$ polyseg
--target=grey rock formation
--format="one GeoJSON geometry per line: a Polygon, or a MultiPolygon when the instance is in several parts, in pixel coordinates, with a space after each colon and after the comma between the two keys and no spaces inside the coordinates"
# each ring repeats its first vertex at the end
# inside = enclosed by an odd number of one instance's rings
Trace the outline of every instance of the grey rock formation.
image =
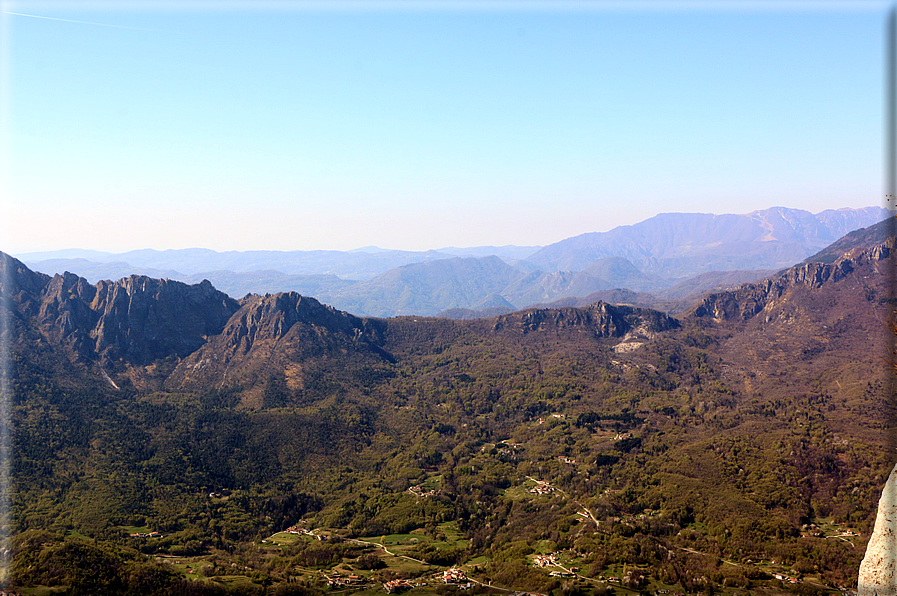
{"type": "Polygon", "coordinates": [[[845,253],[832,263],[803,263],[782,272],[776,276],[751,284],[744,284],[733,290],[708,294],[694,310],[693,315],[698,318],[709,316],[717,320],[748,320],[756,315],[773,302],[781,297],[791,288],[799,286],[816,289],[827,283],[836,283],[846,278],[856,269],[866,264],[879,262],[890,258],[896,248],[895,239],[891,237],[881,244],[866,248],[858,248],[845,253]]]}
{"type": "Polygon", "coordinates": [[[860,566],[858,582],[858,596],[897,596],[897,465],[890,474],[882,493],[873,533],[867,546],[865,556],[860,566]]]}
{"type": "Polygon", "coordinates": [[[38,331],[41,340],[64,348],[72,360],[107,364],[121,360],[138,365],[146,365],[171,356],[182,358],[201,347],[210,336],[220,333],[230,318],[240,307],[240,303],[215,289],[208,281],[192,285],[170,280],[161,280],[135,275],[115,281],[102,281],[92,285],[85,279],[68,272],[51,277],[31,271],[16,259],[0,253],[0,271],[4,274],[0,283],[4,294],[10,296],[15,309],[14,318],[20,322],[31,321],[38,331]]]}

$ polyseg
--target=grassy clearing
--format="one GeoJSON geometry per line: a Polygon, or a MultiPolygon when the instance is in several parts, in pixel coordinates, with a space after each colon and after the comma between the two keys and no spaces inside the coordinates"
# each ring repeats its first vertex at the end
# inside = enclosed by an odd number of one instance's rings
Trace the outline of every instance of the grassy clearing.
{"type": "Polygon", "coordinates": [[[213,566],[210,561],[202,557],[184,557],[162,556],[155,556],[156,561],[164,564],[188,579],[202,579],[199,570],[205,565],[213,566]]]}
{"type": "Polygon", "coordinates": [[[19,589],[19,592],[24,596],[50,596],[50,595],[63,593],[67,591],[67,587],[63,586],[47,587],[49,586],[35,586],[35,587],[19,589]]]}
{"type": "Polygon", "coordinates": [[[539,497],[534,493],[529,492],[537,484],[527,479],[523,484],[505,489],[501,494],[507,499],[518,501],[528,500],[539,497]]]}
{"type": "Polygon", "coordinates": [[[419,563],[397,555],[401,554],[398,550],[395,555],[384,554],[380,555],[381,560],[387,565],[387,568],[393,571],[403,571],[408,573],[413,576],[418,576],[432,571],[437,568],[431,565],[424,563],[419,563]]]}
{"type": "Polygon", "coordinates": [[[425,536],[418,534],[412,534],[393,534],[380,536],[364,537],[358,539],[363,541],[379,543],[386,546],[401,545],[415,545],[421,542],[427,542],[431,540],[425,536]]]}
{"type": "Polygon", "coordinates": [[[306,537],[301,536],[287,532],[279,532],[266,539],[268,543],[272,543],[279,546],[287,546],[295,544],[302,541],[309,541],[306,537]]]}
{"type": "Polygon", "coordinates": [[[445,522],[437,526],[438,530],[445,536],[445,542],[453,542],[464,541],[463,536],[459,528],[459,525],[457,521],[452,521],[448,522],[445,522]]]}
{"type": "Polygon", "coordinates": [[[541,540],[533,544],[533,547],[537,554],[541,554],[545,555],[553,553],[557,551],[557,545],[555,542],[548,540],[541,540]]]}
{"type": "Polygon", "coordinates": [[[228,588],[247,587],[255,584],[248,577],[241,575],[226,575],[222,576],[218,576],[211,578],[211,581],[222,585],[228,588]]]}
{"type": "Polygon", "coordinates": [[[443,474],[434,474],[429,476],[421,485],[422,489],[426,491],[432,490],[436,490],[441,488],[443,483],[443,474]]]}

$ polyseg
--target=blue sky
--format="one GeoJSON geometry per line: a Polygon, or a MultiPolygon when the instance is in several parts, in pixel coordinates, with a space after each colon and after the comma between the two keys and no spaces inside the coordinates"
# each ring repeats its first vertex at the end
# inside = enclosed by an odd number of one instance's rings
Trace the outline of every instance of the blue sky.
{"type": "Polygon", "coordinates": [[[743,213],[779,205],[814,211],[883,203],[883,40],[886,3],[631,3],[576,2],[557,10],[546,3],[445,2],[435,3],[268,3],[262,8],[239,4],[171,2],[159,8],[127,2],[34,2],[2,2],[2,141],[3,251],[14,253],[77,247],[113,251],[198,247],[226,250],[351,249],[369,245],[415,250],[451,246],[548,244],[580,233],[606,230],[670,211],[743,213]]]}

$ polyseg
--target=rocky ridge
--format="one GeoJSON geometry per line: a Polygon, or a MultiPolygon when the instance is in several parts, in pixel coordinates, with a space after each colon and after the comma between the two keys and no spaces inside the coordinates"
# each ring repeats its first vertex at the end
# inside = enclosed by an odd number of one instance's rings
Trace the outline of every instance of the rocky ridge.
{"type": "Polygon", "coordinates": [[[166,386],[172,388],[200,389],[207,386],[247,388],[285,370],[285,381],[293,390],[304,386],[305,374],[301,362],[322,356],[334,360],[347,356],[379,360],[391,358],[380,348],[384,325],[376,319],[362,319],[322,304],[314,299],[291,292],[264,296],[249,295],[219,333],[181,361],[166,382],[166,386]]]}
{"type": "Polygon", "coordinates": [[[193,285],[135,275],[113,282],[101,281],[93,285],[72,273],[58,274],[52,277],[34,272],[15,259],[3,254],[0,264],[3,269],[3,291],[11,297],[15,319],[22,325],[29,325],[47,342],[64,350],[70,360],[111,365],[121,361],[142,366],[172,356],[181,358],[198,349],[210,336],[220,333],[225,324],[239,307],[239,303],[216,289],[207,281],[193,285]]]}
{"type": "Polygon", "coordinates": [[[772,277],[757,283],[745,284],[731,291],[720,292],[709,294],[689,315],[699,318],[708,317],[718,321],[740,320],[745,321],[755,316],[775,300],[780,298],[790,289],[800,286],[808,288],[818,288],[828,282],[837,282],[843,279],[856,269],[865,265],[878,263],[889,258],[895,247],[895,240],[892,236],[886,241],[869,249],[857,248],[849,251],[831,263],[814,262],[801,264],[784,271],[777,277],[772,277]]]}
{"type": "Polygon", "coordinates": [[[533,309],[511,313],[497,317],[492,327],[494,332],[511,331],[524,334],[554,330],[577,328],[593,333],[597,338],[620,338],[637,329],[643,329],[650,332],[659,332],[677,328],[680,324],[676,319],[654,310],[623,305],[614,305],[603,302],[597,302],[585,308],[568,307],[551,309],[533,309]]]}

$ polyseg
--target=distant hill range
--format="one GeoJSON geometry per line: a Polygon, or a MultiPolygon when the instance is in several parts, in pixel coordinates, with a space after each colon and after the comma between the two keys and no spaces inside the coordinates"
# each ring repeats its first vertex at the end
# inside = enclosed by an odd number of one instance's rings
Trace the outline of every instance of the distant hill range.
{"type": "Polygon", "coordinates": [[[494,315],[536,305],[585,305],[597,299],[629,297],[620,301],[681,313],[696,303],[704,293],[758,280],[826,249],[834,256],[841,247],[825,248],[854,230],[864,229],[889,217],[890,213],[881,207],[829,210],[815,214],[802,210],[776,207],[743,215],[727,214],[664,213],[634,225],[620,226],[607,232],[582,234],[544,247],[497,247],[447,248],[420,252],[389,250],[370,247],[353,251],[275,251],[217,252],[205,249],[141,250],[115,254],[78,249],[16,255],[31,268],[51,274],[69,271],[92,281],[113,280],[135,274],[195,283],[206,279],[231,297],[290,291],[313,297],[359,316],[435,315],[463,318],[494,315]]]}

